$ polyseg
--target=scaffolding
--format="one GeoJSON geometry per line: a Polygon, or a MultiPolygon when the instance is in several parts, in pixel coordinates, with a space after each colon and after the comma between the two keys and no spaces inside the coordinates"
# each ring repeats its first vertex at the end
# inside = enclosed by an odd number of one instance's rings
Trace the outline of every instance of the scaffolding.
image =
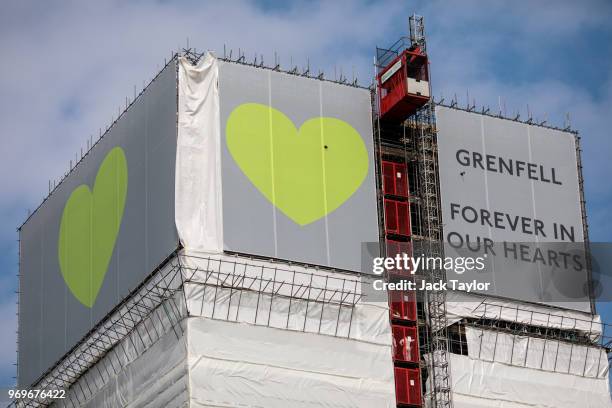
{"type": "MultiPolygon", "coordinates": [[[[440,199],[437,163],[437,136],[435,122],[434,104],[430,102],[407,121],[408,127],[415,137],[416,149],[419,155],[418,163],[420,180],[421,212],[421,217],[423,224],[423,238],[420,246],[426,255],[432,257],[443,257],[441,241],[442,237],[442,226],[440,214],[440,199]]],[[[427,319],[427,332],[428,340],[425,351],[429,354],[431,361],[430,398],[434,407],[452,407],[450,368],[447,354],[448,348],[446,301],[446,290],[432,290],[425,293],[425,315],[427,319]]],[[[424,279],[430,282],[446,281],[445,269],[430,269],[424,279]]]]}
{"type": "MultiPolygon", "coordinates": [[[[163,328],[171,329],[180,337],[176,324],[184,315],[184,309],[176,295],[182,287],[181,269],[173,260],[174,254],[167,259],[140,285],[84,336],[82,340],[78,343],[32,384],[31,389],[44,390],[68,390],[71,386],[78,384],[76,392],[71,393],[71,405],[77,407],[90,395],[95,392],[95,386],[84,374],[95,367],[100,378],[108,378],[122,369],[121,359],[114,359],[110,366],[114,374],[109,371],[109,364],[103,372],[96,365],[102,358],[112,352],[119,353],[128,357],[123,340],[128,338],[134,348],[154,343],[163,333],[140,324],[148,317],[156,317],[163,328]]],[[[53,400],[48,398],[16,400],[11,406],[18,407],[45,407],[52,404],[53,400]]]]}
{"type": "MultiPolygon", "coordinates": [[[[289,68],[283,68],[280,61],[280,56],[275,53],[273,64],[267,65],[262,54],[254,53],[252,59],[246,57],[246,50],[238,48],[237,52],[224,46],[223,55],[217,58],[222,61],[233,63],[284,73],[290,75],[340,84],[358,88],[367,89],[367,87],[360,85],[359,80],[353,71],[351,78],[347,77],[341,69],[340,72],[334,72],[334,78],[326,78],[325,72],[319,69],[315,73],[310,64],[308,59],[306,66],[300,67],[294,64],[292,59],[291,59],[289,68]]],[[[185,56],[194,66],[205,54],[205,52],[200,52],[193,48],[183,48],[178,55],[185,56]]]]}
{"type": "Polygon", "coordinates": [[[605,378],[608,372],[612,341],[612,327],[602,322],[596,317],[585,319],[564,315],[553,309],[547,311],[536,311],[515,305],[503,305],[490,302],[485,299],[474,310],[473,317],[463,318],[449,327],[452,353],[466,355],[484,361],[496,362],[543,371],[570,374],[590,378],[605,378]]]}
{"type": "MultiPolygon", "coordinates": [[[[410,215],[413,232],[411,238],[413,252],[418,249],[428,256],[442,256],[442,230],[438,176],[437,137],[435,121],[435,104],[431,101],[399,124],[383,123],[377,115],[375,119],[375,131],[378,178],[381,179],[380,162],[389,157],[394,157],[406,165],[415,185],[411,191],[409,200],[411,204],[410,215]]],[[[426,370],[428,386],[424,388],[424,398],[431,407],[452,407],[450,371],[448,355],[449,341],[447,330],[446,293],[442,290],[435,290],[419,294],[419,332],[421,355],[426,356],[426,361],[421,363],[426,370]]],[[[423,16],[412,15],[409,20],[410,38],[403,37],[389,48],[377,48],[376,69],[383,69],[408,47],[419,47],[424,51],[426,46],[423,16]]],[[[445,270],[428,270],[425,275],[418,277],[428,282],[446,281],[445,270]]],[[[387,255],[387,237],[384,211],[379,211],[379,221],[382,239],[381,248],[387,255]]],[[[379,208],[384,208],[383,194],[379,183],[379,208]]]]}
{"type": "MultiPolygon", "coordinates": [[[[187,256],[179,249],[169,257],[139,286],[104,318],[76,345],[33,383],[30,389],[45,390],[65,390],[68,399],[62,403],[66,406],[79,407],[104,387],[109,380],[168,332],[173,332],[178,341],[183,335],[182,321],[189,316],[199,316],[217,320],[245,322],[256,325],[349,338],[355,337],[351,329],[357,304],[364,299],[361,276],[332,269],[300,266],[277,262],[264,262],[239,256],[222,255],[214,257],[187,256]],[[290,307],[279,318],[277,306],[281,303],[290,307]]],[[[54,400],[50,398],[27,398],[14,401],[11,407],[44,407],[52,405],[54,400]]]]}
{"type": "Polygon", "coordinates": [[[243,257],[228,258],[191,256],[181,256],[181,267],[184,278],[185,292],[190,300],[187,305],[188,315],[204,317],[217,320],[230,321],[311,333],[332,335],[338,337],[351,338],[354,308],[367,296],[361,291],[363,281],[358,275],[346,273],[331,269],[289,268],[284,264],[255,261],[245,261],[243,257]]]}

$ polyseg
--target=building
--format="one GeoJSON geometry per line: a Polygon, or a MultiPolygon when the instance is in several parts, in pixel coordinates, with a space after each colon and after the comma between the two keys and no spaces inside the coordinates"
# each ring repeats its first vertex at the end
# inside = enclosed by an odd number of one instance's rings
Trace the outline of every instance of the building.
{"type": "MultiPolygon", "coordinates": [[[[588,242],[576,134],[432,102],[422,18],[411,18],[411,38],[379,51],[376,93],[343,80],[333,81],[275,67],[186,50],[173,58],[90,149],[20,228],[19,387],[58,392],[18,401],[17,406],[278,407],[367,407],[424,406],[441,407],[604,406],[609,403],[607,349],[602,346],[602,325],[593,307],[590,292],[568,293],[563,286],[525,292],[503,282],[504,270],[562,285],[547,265],[515,266],[523,259],[494,259],[480,279],[497,280],[489,291],[373,291],[372,257],[406,254],[440,257],[465,251],[451,236],[481,236],[481,248],[466,248],[477,254],[507,243],[526,244],[513,252],[536,251],[527,244],[551,245],[546,251],[572,251],[588,242]],[[547,156],[541,145],[556,146],[547,156]]],[[[387,282],[416,277],[428,282],[451,279],[446,268],[433,268],[411,276],[392,269],[382,275],[387,282]]],[[[569,281],[571,286],[590,283],[587,264],[569,281]]],[[[455,278],[467,283],[473,276],[467,273],[455,278]]]]}

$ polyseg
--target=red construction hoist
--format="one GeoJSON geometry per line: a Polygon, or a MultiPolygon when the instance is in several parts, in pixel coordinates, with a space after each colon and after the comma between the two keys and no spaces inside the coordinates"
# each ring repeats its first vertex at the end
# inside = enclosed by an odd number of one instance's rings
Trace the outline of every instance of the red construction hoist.
{"type": "MultiPolygon", "coordinates": [[[[377,167],[380,178],[379,188],[380,228],[384,238],[383,249],[389,257],[403,252],[410,256],[413,249],[419,247],[419,253],[425,252],[430,256],[442,256],[441,240],[442,232],[438,186],[435,110],[431,99],[429,69],[423,17],[414,15],[409,18],[409,38],[402,38],[389,48],[377,48],[376,63],[377,99],[376,144],[380,159],[377,167]],[[410,184],[407,179],[414,183],[410,191],[410,184]]],[[[389,292],[390,318],[393,335],[393,357],[397,406],[423,407],[426,403],[432,408],[453,408],[448,356],[448,340],[446,310],[446,294],[442,289],[418,293],[418,304],[412,292],[389,292]],[[420,352],[427,353],[421,361],[420,352]],[[425,382],[429,387],[420,387],[425,382]]],[[[421,273],[419,278],[434,281],[446,278],[444,269],[434,269],[421,273]]],[[[412,278],[411,272],[399,269],[388,271],[387,279],[412,278]]]]}
{"type": "Polygon", "coordinates": [[[378,88],[378,93],[380,100],[380,109],[379,113],[381,121],[401,122],[414,113],[428,102],[430,98],[428,60],[427,56],[422,48],[418,45],[413,45],[403,51],[382,69],[377,78],[378,88]]]}
{"type": "MultiPolygon", "coordinates": [[[[418,407],[422,406],[419,341],[418,337],[416,292],[412,291],[388,291],[393,340],[393,357],[396,392],[396,401],[398,406],[411,406],[418,407]]],[[[387,161],[382,161],[382,183],[384,199],[386,256],[391,257],[404,254],[411,256],[411,235],[409,194],[406,163],[387,161]]],[[[394,281],[413,278],[409,271],[402,269],[388,271],[388,281],[394,281]]]]}
{"type": "MultiPolygon", "coordinates": [[[[402,46],[395,48],[398,43],[376,56],[380,70],[377,76],[378,120],[386,126],[401,126],[403,122],[430,100],[428,60],[424,45],[411,40],[407,47],[402,46]]],[[[423,407],[416,294],[414,291],[389,291],[390,320],[393,338],[393,356],[396,396],[397,407],[423,407]]],[[[394,257],[398,254],[412,255],[411,234],[411,221],[407,162],[398,158],[396,161],[388,155],[384,159],[381,154],[381,167],[384,220],[385,248],[387,257],[394,257]]],[[[388,271],[388,281],[409,280],[413,278],[409,271],[403,269],[388,271]]]]}

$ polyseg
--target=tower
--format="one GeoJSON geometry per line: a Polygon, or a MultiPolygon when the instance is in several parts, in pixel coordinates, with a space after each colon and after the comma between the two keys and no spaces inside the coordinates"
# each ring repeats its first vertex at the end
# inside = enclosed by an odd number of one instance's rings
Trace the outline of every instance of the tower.
{"type": "MultiPolygon", "coordinates": [[[[380,163],[381,184],[379,205],[384,209],[381,221],[381,235],[384,239],[383,249],[388,257],[406,254],[410,256],[423,253],[432,256],[442,256],[440,208],[437,163],[437,152],[434,104],[430,97],[431,87],[423,17],[414,15],[409,18],[410,36],[399,40],[387,49],[377,48],[377,90],[378,114],[375,119],[376,138],[380,163]]],[[[418,344],[418,363],[412,360],[413,366],[407,367],[407,361],[395,359],[396,398],[398,406],[420,406],[427,400],[429,406],[452,407],[449,370],[447,357],[448,339],[446,331],[446,303],[444,290],[435,290],[424,293],[389,291],[394,338],[394,344],[418,344]],[[397,319],[398,309],[419,310],[417,320],[397,319]]],[[[420,279],[430,282],[445,280],[445,270],[430,270],[420,279]]],[[[391,271],[387,278],[392,281],[400,278],[391,271]]]]}

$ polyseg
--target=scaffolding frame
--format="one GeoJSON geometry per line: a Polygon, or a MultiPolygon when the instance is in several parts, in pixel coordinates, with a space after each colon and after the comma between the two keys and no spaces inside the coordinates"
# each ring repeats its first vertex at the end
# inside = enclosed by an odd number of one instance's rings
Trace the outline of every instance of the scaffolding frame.
{"type": "MultiPolygon", "coordinates": [[[[393,129],[382,129],[379,120],[376,121],[375,133],[377,162],[377,179],[380,185],[380,161],[394,149],[404,154],[393,156],[401,159],[409,166],[416,165],[418,169],[415,188],[419,197],[410,199],[412,213],[418,203],[418,212],[416,216],[421,234],[412,236],[412,243],[431,257],[443,257],[441,240],[442,236],[440,202],[437,163],[437,133],[435,125],[434,104],[429,103],[397,128],[393,129]],[[383,132],[387,138],[391,131],[399,143],[393,145],[383,140],[383,132]]],[[[447,331],[446,292],[442,290],[432,290],[422,294],[423,321],[419,324],[423,340],[421,345],[422,353],[431,356],[426,362],[429,375],[427,380],[429,384],[425,399],[430,401],[433,407],[452,407],[451,381],[448,355],[449,339],[447,331]]],[[[446,272],[442,269],[428,269],[425,275],[417,277],[428,282],[446,281],[446,272]]],[[[386,253],[386,247],[384,211],[379,210],[379,225],[381,240],[381,253],[386,253]]],[[[378,185],[378,207],[383,209],[383,199],[382,188],[378,185]]]]}
{"type": "MultiPolygon", "coordinates": [[[[253,323],[270,327],[270,317],[273,299],[282,299],[290,302],[305,302],[307,310],[317,308],[315,316],[318,320],[318,329],[315,333],[322,334],[322,322],[331,309],[336,314],[335,337],[350,338],[355,306],[367,296],[361,292],[361,275],[320,267],[314,271],[308,272],[288,268],[286,264],[269,260],[266,264],[238,256],[195,257],[183,254],[179,248],[160,264],[156,270],[107,315],[77,344],[33,383],[30,389],[49,390],[65,390],[68,398],[64,403],[78,408],[132,361],[124,345],[128,341],[133,349],[145,350],[171,330],[178,339],[183,335],[182,320],[191,316],[202,316],[217,320],[232,321],[231,316],[219,317],[214,312],[209,316],[191,310],[186,291],[195,287],[214,292],[212,299],[213,309],[222,302],[218,295],[224,290],[230,290],[230,298],[241,299],[245,293],[257,296],[256,316],[262,310],[264,323],[260,324],[257,317],[253,323]],[[205,263],[205,268],[193,268],[185,263],[190,258],[198,258],[199,265],[205,263]],[[87,375],[95,370],[103,385],[96,385],[87,375]],[[347,329],[339,330],[341,317],[349,323],[347,329]],[[152,319],[162,330],[158,330],[154,324],[145,324],[152,319]],[[105,357],[109,364],[99,364],[105,357]],[[270,301],[268,307],[264,303],[264,297],[270,301]],[[126,358],[118,359],[116,353],[126,358]]],[[[48,407],[55,401],[48,398],[32,399],[15,400],[9,407],[48,407]]],[[[307,311],[300,332],[314,332],[306,329],[307,311]]],[[[292,330],[288,323],[292,312],[289,307],[285,329],[292,330]]],[[[240,300],[236,314],[240,313],[240,300]]]]}
{"type": "MultiPolygon", "coordinates": [[[[82,384],[76,382],[110,352],[116,348],[127,357],[127,353],[121,345],[123,339],[129,338],[135,348],[136,344],[130,335],[134,334],[142,345],[157,340],[161,335],[156,333],[157,339],[141,323],[158,310],[164,313],[170,322],[179,322],[184,313],[174,299],[176,293],[182,288],[181,268],[171,261],[176,254],[176,251],[158,266],[158,268],[97,324],[74,346],[61,358],[32,384],[31,389],[48,390],[67,390],[76,383],[83,398],[87,394],[82,384]]],[[[54,402],[50,399],[24,399],[13,402],[12,407],[46,407],[54,402]]],[[[75,391],[73,406],[81,402],[75,391]]],[[[91,394],[92,386],[85,379],[85,387],[91,394]]],[[[178,330],[173,323],[171,328],[179,338],[178,330]]],[[[160,318],[161,327],[166,326],[160,318]]]]}
{"type": "MultiPolygon", "coordinates": [[[[274,61],[274,65],[266,65],[263,55],[255,53],[252,61],[246,58],[245,50],[239,49],[236,56],[231,48],[228,51],[224,45],[223,56],[217,58],[222,61],[233,63],[280,72],[285,74],[339,84],[364,89],[370,88],[360,85],[357,77],[354,74],[350,80],[341,70],[339,74],[335,73],[334,79],[326,78],[325,72],[318,70],[316,75],[311,72],[310,62],[308,62],[306,67],[300,68],[296,65],[292,64],[290,69],[284,69],[280,63],[280,58],[275,52],[274,61]]],[[[189,60],[193,65],[197,64],[201,58],[205,55],[205,52],[200,52],[193,48],[183,48],[179,55],[183,56],[189,60]]]]}
{"type": "Polygon", "coordinates": [[[594,318],[584,319],[557,314],[553,308],[546,312],[523,308],[518,305],[512,306],[502,305],[489,302],[485,299],[474,309],[475,317],[464,318],[455,324],[459,330],[459,338],[453,341],[455,346],[459,346],[460,354],[467,354],[467,343],[464,339],[466,327],[472,327],[480,332],[480,340],[477,351],[472,350],[471,354],[484,361],[496,361],[496,353],[500,334],[504,334],[512,337],[511,354],[509,364],[519,367],[526,367],[543,371],[571,374],[589,378],[600,378],[599,373],[602,368],[600,354],[605,354],[608,360],[607,369],[612,355],[612,327],[594,318]],[[539,366],[527,365],[530,342],[539,340],[544,342],[542,355],[539,361],[539,366]],[[515,363],[514,352],[517,339],[526,340],[526,347],[524,359],[515,363]],[[482,354],[485,332],[494,337],[492,357],[487,357],[482,354]],[[578,357],[579,370],[572,370],[572,360],[575,347],[587,348],[583,362],[581,356],[578,357]],[[597,353],[597,365],[594,376],[587,373],[587,365],[591,351],[597,353]],[[569,346],[569,360],[566,372],[558,369],[559,356],[561,352],[566,353],[569,346]],[[545,354],[550,358],[554,357],[554,363],[552,369],[544,367],[545,354]],[[561,350],[561,345],[565,345],[565,350],[561,350]]]}
{"type": "MultiPolygon", "coordinates": [[[[398,126],[381,125],[379,117],[375,114],[375,151],[377,158],[377,180],[381,180],[381,162],[385,154],[395,150],[402,152],[395,157],[401,157],[406,165],[417,164],[416,197],[411,199],[411,213],[418,204],[418,212],[416,219],[419,224],[419,236],[412,235],[411,241],[431,257],[442,256],[442,228],[438,174],[437,133],[435,119],[435,106],[433,99],[398,126]]],[[[447,331],[446,292],[442,290],[433,290],[423,294],[422,305],[424,321],[419,322],[419,331],[423,341],[420,345],[423,354],[429,357],[425,361],[428,373],[427,381],[429,385],[424,396],[431,407],[448,408],[452,407],[452,398],[449,359],[449,339],[447,331]]],[[[409,26],[410,38],[402,37],[389,48],[377,48],[375,68],[380,69],[384,67],[406,49],[410,47],[419,46],[422,50],[426,49],[424,18],[415,14],[409,18],[409,26]]],[[[384,211],[382,189],[379,181],[378,191],[379,221],[382,253],[386,253],[386,243],[384,211]]],[[[446,281],[446,271],[442,270],[428,270],[426,274],[420,278],[428,282],[446,281]]],[[[431,95],[431,80],[429,84],[431,95]]]]}
{"type": "Polygon", "coordinates": [[[317,268],[321,273],[291,269],[276,263],[251,263],[236,259],[232,260],[209,257],[185,256],[181,258],[191,258],[207,264],[204,270],[187,266],[183,262],[181,268],[185,277],[184,284],[186,291],[201,290],[201,300],[194,302],[200,305],[194,310],[187,306],[188,316],[206,317],[214,320],[247,322],[251,324],[319,334],[323,334],[322,323],[327,314],[332,313],[335,317],[335,328],[332,336],[350,338],[354,307],[368,295],[361,292],[362,282],[359,275],[346,273],[331,269],[317,268]],[[247,296],[256,296],[256,305],[253,319],[248,319],[240,315],[243,299],[247,296]],[[288,302],[287,312],[284,316],[282,324],[272,324],[272,316],[277,305],[288,302]],[[308,316],[316,308],[318,319],[317,330],[307,330],[308,316]],[[298,304],[305,306],[304,318],[298,326],[293,313],[298,304]],[[348,326],[340,330],[342,321],[348,317],[348,326]],[[227,296],[228,300],[221,300],[221,296],[227,296]]]}
{"type": "MultiPolygon", "coordinates": [[[[406,122],[408,130],[414,138],[418,158],[421,204],[421,217],[423,224],[423,237],[420,241],[421,248],[431,257],[443,257],[442,244],[442,228],[438,171],[437,136],[435,121],[435,104],[431,101],[421,109],[406,122]]],[[[446,291],[442,290],[432,290],[425,293],[425,315],[427,323],[425,351],[429,354],[430,378],[429,398],[433,407],[447,408],[452,406],[452,400],[450,371],[448,355],[449,341],[447,330],[446,291]]],[[[424,279],[432,283],[446,281],[446,273],[444,269],[429,269],[424,279]]]]}

